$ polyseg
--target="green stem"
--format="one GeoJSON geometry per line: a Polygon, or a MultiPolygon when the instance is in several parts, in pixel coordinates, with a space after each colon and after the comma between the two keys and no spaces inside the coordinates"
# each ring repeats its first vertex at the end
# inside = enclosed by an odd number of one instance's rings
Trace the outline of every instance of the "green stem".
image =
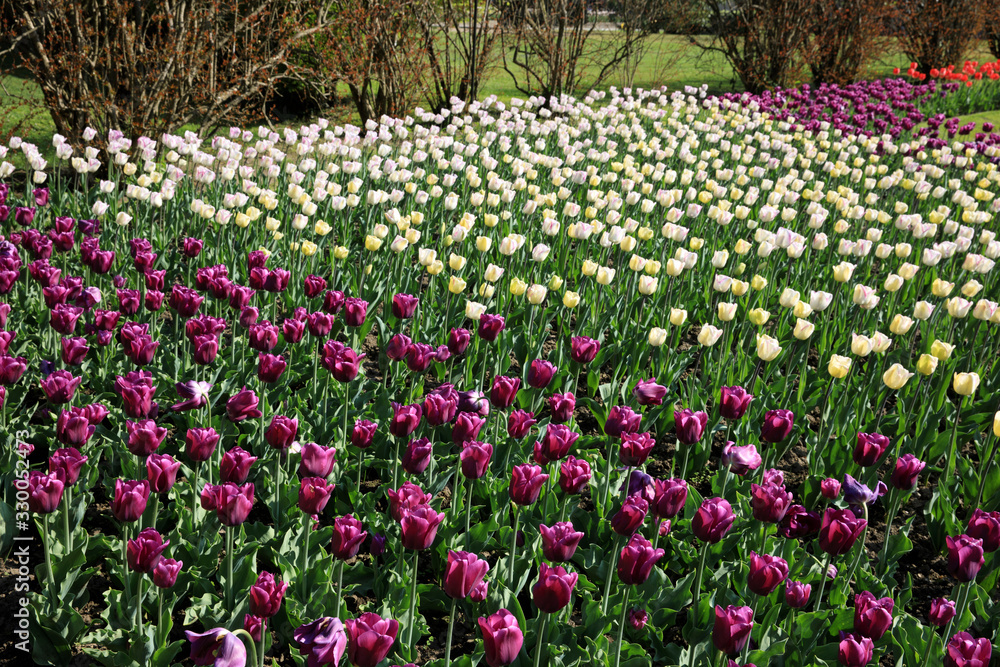
{"type": "MultiPolygon", "coordinates": [[[[845,596],[849,593],[851,582],[865,551],[865,541],[867,533],[867,525],[866,525],[858,541],[858,552],[853,562],[850,570],[844,582],[844,592],[845,596]]],[[[862,504],[864,515],[863,519],[868,520],[868,509],[867,504],[862,504]]]]}
{"type": "Polygon", "coordinates": [[[162,632],[161,624],[161,620],[163,616],[163,600],[165,593],[162,589],[158,596],[158,614],[156,620],[157,626],[154,633],[154,639],[157,646],[163,645],[161,637],[162,632]]]}
{"type": "Polygon", "coordinates": [[[454,625],[458,601],[457,599],[453,599],[451,606],[446,643],[445,667],[450,667],[451,661],[451,650],[452,646],[454,625]]]}
{"type": "Polygon", "coordinates": [[[985,482],[985,476],[992,465],[997,453],[998,447],[1000,444],[1000,437],[994,440],[992,450],[984,465],[981,466],[979,473],[979,490],[973,508],[978,508],[981,504],[985,482]]]}
{"type": "Polygon", "coordinates": [[[816,606],[815,611],[819,612],[821,608],[822,604],[823,595],[828,577],[827,575],[832,559],[832,554],[827,554],[822,566],[820,587],[816,599],[816,606]]]}
{"type": "MultiPolygon", "coordinates": [[[[887,517],[885,525],[885,534],[883,547],[879,560],[878,572],[880,576],[885,573],[887,568],[888,546],[892,523],[902,503],[902,498],[893,497],[890,506],[890,510],[887,517]]],[[[896,493],[902,494],[897,491],[896,493]]]]}
{"type": "Polygon", "coordinates": [[[470,479],[467,481],[468,487],[466,505],[465,527],[466,547],[468,549],[471,543],[470,532],[471,517],[472,501],[474,480],[470,479]]]}
{"type": "Polygon", "coordinates": [[[301,561],[302,585],[302,591],[308,591],[308,554],[309,548],[310,526],[311,516],[303,514],[303,542],[301,546],[301,561]]]}
{"type": "Polygon", "coordinates": [[[68,488],[64,495],[64,506],[62,514],[62,518],[64,542],[66,546],[67,554],[73,551],[73,537],[70,528],[69,518],[70,508],[70,491],[68,488]]]}
{"type": "Polygon", "coordinates": [[[535,651],[534,661],[533,663],[534,667],[539,667],[542,653],[546,651],[545,637],[548,621],[550,614],[546,612],[540,612],[540,616],[538,620],[538,630],[535,651]]]}
{"type": "Polygon", "coordinates": [[[952,478],[956,462],[957,442],[957,431],[961,413],[966,397],[962,397],[959,402],[953,424],[951,440],[951,445],[948,456],[945,472],[941,479],[942,483],[948,483],[952,478]]]}
{"type": "Polygon", "coordinates": [[[606,616],[608,609],[608,603],[610,596],[611,587],[614,577],[614,573],[619,553],[620,537],[616,534],[611,552],[610,563],[605,583],[604,594],[602,600],[602,614],[606,616]]]}
{"type": "Polygon", "coordinates": [[[265,655],[265,642],[267,634],[267,625],[268,619],[264,617],[261,621],[261,627],[260,631],[261,635],[260,644],[259,667],[264,667],[265,655]]]}
{"type": "Polygon", "coordinates": [[[343,560],[338,560],[338,575],[337,596],[338,594],[336,609],[336,618],[340,618],[342,605],[344,597],[343,592],[343,577],[345,564],[343,560]]]}
{"type": "Polygon", "coordinates": [[[140,576],[138,582],[138,603],[136,608],[138,633],[142,643],[145,644],[145,640],[143,624],[143,612],[144,580],[142,576],[140,576]]]}
{"type": "Polygon", "coordinates": [[[414,552],[412,573],[410,607],[409,613],[410,623],[408,630],[408,637],[407,646],[415,651],[416,647],[414,643],[414,632],[416,624],[417,590],[417,575],[419,551],[414,552]]]}
{"type": "MultiPolygon", "coordinates": [[[[693,607],[694,617],[697,617],[697,613],[699,602],[701,586],[707,554],[709,549],[709,543],[705,542],[702,546],[702,551],[696,575],[695,588],[692,589],[693,601],[693,607]]],[[[691,646],[689,667],[694,667],[694,653],[693,648],[691,646]]]]}
{"type": "Polygon", "coordinates": [[[280,468],[281,450],[274,450],[275,454],[273,462],[273,479],[272,483],[274,487],[274,495],[273,499],[274,505],[274,520],[276,524],[280,525],[280,468]]]}
{"type": "Polygon", "coordinates": [[[628,610],[628,604],[630,592],[630,587],[626,587],[622,604],[622,609],[619,622],[618,634],[616,643],[615,654],[614,667],[619,667],[620,663],[621,650],[623,641],[623,636],[628,610]]]}
{"type": "Polygon", "coordinates": [[[517,542],[516,541],[519,524],[519,513],[516,505],[512,504],[511,507],[511,513],[514,517],[508,568],[508,580],[513,590],[514,582],[514,576],[515,558],[517,542]]]}
{"type": "Polygon", "coordinates": [[[232,533],[232,527],[226,525],[226,553],[227,575],[225,590],[225,597],[228,608],[233,609],[233,585],[232,581],[233,577],[233,545],[234,541],[232,533]]]}
{"type": "MultiPolygon", "coordinates": [[[[42,527],[43,544],[47,575],[50,595],[55,595],[57,590],[55,584],[54,574],[51,557],[51,547],[49,539],[47,515],[41,515],[42,527]]],[[[123,564],[127,564],[127,559],[123,559],[123,564]]],[[[125,551],[124,544],[124,534],[123,537],[123,551],[125,551]]]]}

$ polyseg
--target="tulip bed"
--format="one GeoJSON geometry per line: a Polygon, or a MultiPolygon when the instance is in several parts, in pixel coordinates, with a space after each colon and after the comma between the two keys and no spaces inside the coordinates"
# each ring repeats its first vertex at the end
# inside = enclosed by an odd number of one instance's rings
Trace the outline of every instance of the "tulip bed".
{"type": "Polygon", "coordinates": [[[112,132],[101,151],[53,141],[68,170],[50,169],[35,147],[13,140],[0,156],[30,164],[26,179],[2,162],[0,262],[0,419],[9,442],[3,451],[5,544],[35,540],[27,649],[38,663],[67,665],[77,653],[106,665],[388,664],[499,665],[988,665],[1000,622],[1000,506],[997,270],[998,150],[991,141],[951,144],[906,130],[886,135],[845,118],[800,122],[760,111],[761,100],[712,98],[701,91],[614,91],[576,99],[478,102],[356,128],[319,123],[282,133],[235,130],[206,144],[193,135],[131,140],[112,132]]]}

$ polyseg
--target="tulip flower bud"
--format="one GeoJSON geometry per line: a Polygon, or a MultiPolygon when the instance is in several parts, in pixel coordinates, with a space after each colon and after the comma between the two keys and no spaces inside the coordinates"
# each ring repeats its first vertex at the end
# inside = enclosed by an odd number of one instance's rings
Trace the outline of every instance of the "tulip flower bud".
{"type": "Polygon", "coordinates": [[[902,388],[914,374],[908,371],[898,363],[894,363],[883,375],[883,381],[890,389],[897,390],[902,388]]]}
{"type": "Polygon", "coordinates": [[[737,308],[737,304],[733,303],[718,303],[718,317],[721,321],[726,322],[732,321],[735,317],[737,308]]]}
{"type": "Polygon", "coordinates": [[[650,331],[648,337],[648,342],[650,346],[659,347],[665,343],[667,334],[667,330],[657,327],[653,327],[650,331]]]}
{"type": "MultiPolygon", "coordinates": [[[[704,325],[699,332],[697,340],[702,345],[708,347],[712,346],[718,341],[722,334],[722,330],[712,325],[704,325]]],[[[769,353],[775,348],[769,344],[764,349],[769,353]]],[[[775,357],[781,348],[778,346],[776,351],[773,352],[775,357]]],[[[760,355],[761,347],[758,339],[758,354],[760,355]]],[[[774,346],[777,346],[777,342],[774,340],[774,346]]]]}
{"type": "Polygon", "coordinates": [[[564,307],[571,309],[576,307],[580,302],[580,296],[578,292],[571,291],[567,290],[563,296],[563,303],[564,307]]]}
{"type": "Polygon", "coordinates": [[[941,361],[947,361],[950,357],[955,347],[955,346],[939,340],[936,340],[932,343],[930,353],[932,355],[941,361]]]}
{"type": "Polygon", "coordinates": [[[769,312],[760,308],[754,308],[748,313],[748,317],[751,322],[752,323],[757,326],[763,326],[768,320],[770,316],[769,312]]]}
{"type": "Polygon", "coordinates": [[[928,615],[929,624],[939,627],[944,627],[956,616],[956,602],[943,598],[937,598],[931,601],[930,611],[928,615]]]}
{"type": "Polygon", "coordinates": [[[843,379],[850,371],[852,362],[850,358],[834,354],[832,356],[828,366],[828,371],[831,376],[837,379],[843,379]]]}
{"type": "Polygon", "coordinates": [[[759,275],[754,275],[750,282],[751,288],[756,291],[762,291],[768,285],[768,281],[763,277],[759,275]]]}
{"type": "Polygon", "coordinates": [[[873,344],[870,338],[866,336],[857,334],[852,332],[852,341],[851,345],[852,353],[861,357],[866,357],[872,352],[873,344]]]}
{"type": "Polygon", "coordinates": [[[782,349],[777,340],[770,336],[765,334],[757,334],[757,353],[759,358],[765,362],[769,362],[775,359],[780,353],[782,349]]]}
{"type": "Polygon", "coordinates": [[[908,333],[914,323],[913,319],[901,314],[896,314],[890,324],[890,331],[896,335],[904,335],[908,333]]]}
{"type": "Polygon", "coordinates": [[[937,358],[929,354],[921,354],[916,365],[916,370],[921,374],[926,376],[933,374],[937,367],[939,362],[937,358]]]}
{"type": "Polygon", "coordinates": [[[853,275],[855,265],[847,262],[841,262],[841,263],[833,267],[834,279],[838,282],[843,283],[849,281],[853,275]]]}
{"type": "Polygon", "coordinates": [[[934,311],[935,306],[925,301],[918,301],[914,307],[914,318],[923,321],[925,321],[930,318],[934,311]]]}
{"type": "Polygon", "coordinates": [[[794,337],[799,340],[806,340],[812,336],[815,328],[814,324],[806,320],[798,318],[793,333],[794,337]]]}
{"type": "Polygon", "coordinates": [[[524,294],[527,289],[527,283],[517,277],[511,280],[509,289],[511,294],[515,296],[520,296],[524,294]]]}
{"type": "Polygon", "coordinates": [[[953,388],[956,393],[962,396],[969,396],[973,395],[978,387],[980,380],[979,374],[972,372],[968,373],[958,372],[953,375],[953,388]]]}
{"type": "Polygon", "coordinates": [[[684,309],[671,308],[669,320],[671,325],[676,326],[683,326],[687,320],[688,312],[684,309]]]}

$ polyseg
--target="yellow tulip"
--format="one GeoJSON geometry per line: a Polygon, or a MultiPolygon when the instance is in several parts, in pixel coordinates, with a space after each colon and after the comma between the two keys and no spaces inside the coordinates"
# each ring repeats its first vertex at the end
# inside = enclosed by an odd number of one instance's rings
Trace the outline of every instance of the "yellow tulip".
{"type": "Polygon", "coordinates": [[[942,361],[945,361],[949,359],[955,347],[955,346],[940,340],[936,340],[931,344],[930,354],[942,361]]]}
{"type": "Polygon", "coordinates": [[[653,327],[650,331],[648,337],[648,342],[650,346],[657,347],[661,346],[666,342],[667,331],[661,328],[653,327]]]}
{"type": "Polygon", "coordinates": [[[954,374],[953,379],[953,388],[956,393],[962,396],[970,396],[975,393],[980,381],[979,375],[974,372],[964,373],[966,372],[959,372],[954,374]]]}
{"type": "Polygon", "coordinates": [[[902,388],[914,374],[908,371],[898,363],[894,363],[883,375],[883,381],[890,389],[897,390],[902,388]]]}
{"type": "Polygon", "coordinates": [[[794,337],[799,340],[807,340],[814,333],[815,325],[807,320],[798,318],[793,332],[794,337]]]}
{"type": "Polygon", "coordinates": [[[754,308],[748,313],[748,317],[753,324],[757,326],[763,326],[768,320],[770,316],[770,312],[759,308],[754,308]]]}
{"type": "Polygon", "coordinates": [[[687,320],[688,314],[686,309],[671,308],[669,320],[672,326],[682,326],[687,320]]]}
{"type": "Polygon", "coordinates": [[[520,296],[524,294],[527,289],[527,284],[522,280],[518,278],[512,278],[510,285],[510,293],[515,296],[520,296]]]}
{"type": "Polygon", "coordinates": [[[828,366],[828,373],[833,377],[837,379],[843,379],[849,373],[852,363],[851,358],[833,354],[828,366]]]}
{"type": "Polygon", "coordinates": [[[921,354],[917,361],[916,368],[918,372],[925,376],[930,375],[936,370],[939,362],[937,358],[929,354],[921,354]]]}
{"type": "Polygon", "coordinates": [[[756,340],[758,357],[765,362],[769,362],[775,359],[780,353],[782,349],[775,338],[765,334],[758,334],[756,340]]]}
{"type": "Polygon", "coordinates": [[[571,291],[567,290],[564,294],[562,300],[564,307],[571,309],[576,307],[580,301],[580,296],[578,292],[571,291]]]}
{"type": "Polygon", "coordinates": [[[703,325],[697,338],[699,343],[700,344],[707,347],[715,344],[722,335],[722,330],[712,325],[703,325]]]}

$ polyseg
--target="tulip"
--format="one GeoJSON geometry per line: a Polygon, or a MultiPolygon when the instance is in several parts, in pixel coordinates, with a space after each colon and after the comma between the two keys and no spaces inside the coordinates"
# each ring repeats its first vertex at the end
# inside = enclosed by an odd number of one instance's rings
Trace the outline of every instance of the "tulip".
{"type": "Polygon", "coordinates": [[[612,518],[610,523],[613,530],[620,535],[625,536],[631,536],[643,523],[649,508],[649,504],[646,500],[639,496],[628,496],[620,509],[612,518]]]}
{"type": "Polygon", "coordinates": [[[299,626],[294,632],[293,636],[308,664],[315,666],[328,664],[336,666],[347,649],[348,641],[346,632],[340,618],[324,617],[310,623],[299,626]]]}
{"type": "Polygon", "coordinates": [[[633,396],[639,405],[645,406],[650,405],[661,405],[663,398],[667,392],[667,388],[656,383],[655,379],[651,378],[646,380],[640,380],[633,389],[633,396]]]}
{"type": "Polygon", "coordinates": [[[560,566],[551,567],[543,562],[539,566],[539,579],[532,588],[532,598],[535,605],[541,612],[555,613],[564,608],[569,602],[574,587],[579,577],[576,573],[570,573],[560,566]]]}
{"type": "Polygon", "coordinates": [[[521,383],[520,378],[511,378],[497,375],[494,379],[490,394],[490,401],[496,408],[504,410],[510,408],[515,399],[521,383]]]}
{"type": "Polygon", "coordinates": [[[727,419],[733,420],[740,419],[745,415],[753,398],[753,396],[743,388],[739,386],[734,386],[730,387],[724,386],[721,389],[721,394],[719,407],[721,416],[727,419]]]}
{"type": "Polygon", "coordinates": [[[367,449],[373,442],[375,433],[377,429],[377,424],[367,420],[360,419],[356,421],[353,427],[351,437],[351,442],[352,446],[362,449],[367,449]]]}
{"type": "Polygon", "coordinates": [[[265,432],[265,439],[269,446],[275,449],[284,450],[291,446],[297,436],[298,420],[280,415],[274,415],[269,426],[265,432]]]}
{"type": "Polygon", "coordinates": [[[833,478],[826,478],[821,483],[820,487],[822,496],[830,500],[834,500],[839,496],[841,489],[841,483],[837,480],[833,478]]]}
{"type": "Polygon", "coordinates": [[[722,451],[721,460],[721,465],[737,475],[744,476],[748,473],[760,467],[763,462],[761,457],[755,445],[736,446],[731,442],[727,442],[722,451]]]}
{"type": "Polygon", "coordinates": [[[503,667],[512,663],[516,660],[523,644],[523,634],[514,615],[505,609],[501,609],[490,617],[478,617],[478,623],[483,636],[485,657],[489,667],[503,667]]]}
{"type": "Polygon", "coordinates": [[[151,454],[147,459],[146,463],[147,471],[147,480],[149,483],[151,491],[157,493],[166,493],[172,488],[176,481],[176,477],[180,466],[180,462],[174,460],[170,455],[160,454],[151,454]]]}
{"type": "Polygon", "coordinates": [[[298,498],[298,505],[300,509],[308,515],[315,516],[321,513],[327,504],[335,486],[327,483],[326,478],[316,477],[307,477],[301,481],[298,498]]]}
{"type": "Polygon", "coordinates": [[[95,432],[96,427],[89,422],[82,408],[72,407],[61,411],[57,423],[56,430],[57,438],[63,445],[78,446],[86,444],[95,432]]]}
{"type": "Polygon", "coordinates": [[[479,319],[479,323],[477,333],[480,338],[488,342],[492,342],[496,340],[505,327],[505,318],[501,316],[484,313],[479,319]]]}
{"type": "Polygon", "coordinates": [[[789,580],[786,584],[785,589],[785,600],[788,605],[793,608],[804,608],[808,603],[811,592],[811,585],[796,581],[789,580]]]}
{"type": "Polygon", "coordinates": [[[576,406],[575,396],[571,391],[564,394],[553,394],[548,400],[553,422],[557,424],[562,424],[566,422],[571,418],[576,406]]]}
{"type": "Polygon", "coordinates": [[[644,609],[634,608],[629,611],[627,619],[631,627],[637,632],[643,631],[648,621],[648,614],[644,609]]]}
{"type": "Polygon", "coordinates": [[[416,429],[419,424],[422,414],[422,409],[420,404],[406,405],[392,402],[393,416],[389,429],[392,435],[399,438],[405,438],[412,434],[416,429]]]}
{"type": "Polygon", "coordinates": [[[897,390],[902,388],[914,374],[908,371],[898,363],[894,363],[883,375],[883,381],[890,389],[897,390]]]}
{"type": "Polygon", "coordinates": [[[692,521],[692,530],[697,538],[703,542],[710,543],[717,543],[727,534],[732,527],[735,519],[734,513],[729,502],[721,498],[712,498],[704,500],[692,521]]]}
{"type": "Polygon", "coordinates": [[[145,511],[150,491],[149,482],[145,480],[137,481],[117,479],[115,485],[115,492],[111,507],[112,513],[118,521],[129,522],[138,520],[145,511]]]}
{"type": "Polygon", "coordinates": [[[567,562],[571,559],[585,533],[575,531],[571,522],[561,522],[554,524],[551,528],[542,523],[539,528],[542,538],[543,554],[546,559],[553,562],[567,562]]]}
{"type": "Polygon", "coordinates": [[[678,439],[681,443],[690,445],[699,442],[707,425],[708,417],[707,413],[701,411],[695,412],[689,409],[674,412],[676,430],[678,439]]]}
{"type": "Polygon", "coordinates": [[[437,530],[445,515],[434,511],[429,505],[421,505],[404,515],[401,520],[402,538],[401,542],[404,547],[419,551],[430,547],[436,535],[437,530]]]}
{"type": "Polygon", "coordinates": [[[932,600],[928,617],[928,622],[932,625],[939,627],[944,627],[956,616],[956,602],[942,598],[937,598],[932,600]]]}
{"type": "Polygon", "coordinates": [[[454,355],[463,355],[471,341],[471,332],[465,329],[451,329],[447,343],[449,351],[454,355]]]}
{"type": "Polygon", "coordinates": [[[152,571],[152,579],[154,584],[159,588],[164,589],[174,587],[177,577],[183,565],[183,561],[179,561],[167,558],[161,558],[152,571]]]}
{"type": "Polygon", "coordinates": [[[980,379],[979,374],[972,372],[968,373],[958,372],[953,375],[953,388],[956,393],[961,396],[970,396],[974,394],[979,385],[980,379]]]}
{"type": "Polygon", "coordinates": [[[460,444],[470,440],[477,439],[482,428],[485,423],[484,419],[470,412],[460,412],[455,420],[452,430],[452,437],[455,444],[460,444]]]}
{"type": "Polygon", "coordinates": [[[894,604],[893,599],[889,597],[878,599],[867,590],[855,596],[854,630],[863,637],[868,637],[877,642],[892,625],[892,612],[894,604]]]}
{"type": "Polygon", "coordinates": [[[930,354],[941,361],[945,361],[949,359],[955,347],[955,346],[936,339],[931,345],[930,354]]]}
{"type": "Polygon", "coordinates": [[[990,640],[985,637],[975,639],[970,633],[962,631],[956,634],[950,639],[947,645],[944,660],[945,667],[988,667],[991,661],[992,647],[990,640]]]}
{"type": "Polygon", "coordinates": [[[203,489],[201,497],[203,508],[216,511],[219,520],[224,526],[235,527],[246,521],[254,502],[254,485],[250,483],[239,486],[229,483],[218,486],[207,486],[203,489]]]}
{"type": "Polygon", "coordinates": [[[402,459],[402,467],[408,473],[414,475],[418,475],[424,472],[428,467],[431,461],[433,452],[433,446],[429,439],[425,438],[411,440],[408,444],[402,459]]]}
{"type": "Polygon", "coordinates": [[[467,598],[471,593],[481,582],[490,568],[488,563],[474,554],[462,551],[458,552],[449,551],[442,587],[446,594],[456,600],[467,598]]]}
{"type": "Polygon", "coordinates": [[[641,415],[635,412],[629,407],[615,405],[610,410],[604,428],[605,434],[612,437],[620,437],[624,434],[637,432],[640,426],[641,419],[641,415]]]}
{"type": "Polygon", "coordinates": [[[164,542],[161,535],[154,528],[147,528],[140,532],[135,539],[129,540],[126,546],[126,558],[128,567],[132,570],[143,573],[151,573],[161,560],[163,551],[169,546],[169,541],[164,542]]]}
{"type": "Polygon", "coordinates": [[[819,544],[821,549],[832,556],[842,555],[851,550],[855,543],[867,526],[867,520],[858,518],[853,512],[848,509],[843,510],[832,508],[827,508],[824,513],[820,527],[819,544]]]}
{"type": "Polygon", "coordinates": [[[29,473],[28,480],[28,497],[27,501],[29,511],[39,514],[47,514],[55,511],[62,499],[65,485],[57,474],[43,474],[39,471],[35,470],[29,473]]]}
{"type": "Polygon", "coordinates": [[[664,480],[656,480],[654,489],[655,493],[651,508],[654,515],[660,518],[673,518],[679,514],[686,503],[688,492],[686,480],[673,478],[664,480]]]}
{"type": "Polygon", "coordinates": [[[921,354],[916,365],[916,370],[923,375],[928,376],[934,373],[939,363],[938,358],[928,354],[921,354]]]}
{"type": "Polygon", "coordinates": [[[390,502],[390,513],[394,520],[401,521],[403,517],[411,511],[430,502],[433,496],[429,494],[425,494],[419,486],[409,482],[405,482],[399,489],[395,490],[389,489],[388,494],[390,502]]]}
{"type": "Polygon", "coordinates": [[[226,409],[227,415],[231,421],[237,422],[250,418],[258,418],[262,416],[262,412],[257,407],[259,402],[256,394],[244,386],[243,388],[229,399],[226,404],[226,409]]]}
{"type": "Polygon", "coordinates": [[[856,444],[853,454],[854,462],[858,465],[864,467],[872,466],[882,457],[890,443],[889,438],[883,435],[879,434],[858,433],[856,444]]]}
{"type": "Polygon", "coordinates": [[[652,569],[665,554],[663,549],[653,549],[651,542],[638,533],[632,535],[625,547],[623,547],[618,558],[617,571],[620,580],[627,585],[642,585],[647,581],[652,569]]]}
{"type": "Polygon", "coordinates": [[[761,485],[751,484],[751,503],[754,518],[765,523],[779,523],[788,511],[792,504],[792,494],[786,491],[783,486],[768,484],[761,485]]]}
{"type": "Polygon", "coordinates": [[[363,524],[351,514],[333,519],[333,534],[331,540],[331,554],[338,560],[345,561],[355,557],[359,551],[369,532],[363,530],[363,524]]]}
{"type": "Polygon", "coordinates": [[[925,467],[926,463],[921,461],[911,454],[905,454],[896,461],[895,467],[891,475],[891,483],[896,488],[905,491],[911,491],[916,485],[918,476],[925,467]]]}
{"type": "Polygon", "coordinates": [[[509,415],[507,429],[508,434],[511,438],[518,439],[522,439],[529,433],[532,426],[538,422],[534,418],[534,413],[523,411],[525,410],[515,410],[509,415]]]}
{"type": "Polygon", "coordinates": [[[64,483],[64,487],[72,486],[79,478],[82,467],[89,457],[83,456],[76,448],[68,448],[55,450],[49,457],[49,474],[54,476],[64,483]]]}
{"type": "Polygon", "coordinates": [[[77,388],[83,382],[83,377],[73,377],[70,372],[63,370],[56,370],[40,381],[41,387],[47,398],[51,403],[58,404],[63,404],[71,402],[77,388]]]}
{"type": "Polygon", "coordinates": [[[839,644],[838,657],[840,663],[846,667],[863,667],[871,661],[873,654],[874,644],[871,638],[861,636],[856,633],[849,634],[841,632],[842,638],[839,644]]]}
{"type": "Polygon", "coordinates": [[[549,478],[549,474],[544,474],[541,467],[526,464],[513,467],[511,479],[509,486],[509,494],[512,501],[517,505],[526,506],[533,504],[538,498],[542,487],[549,478]]]}
{"type": "Polygon", "coordinates": [[[713,643],[716,649],[727,655],[733,656],[741,652],[749,641],[753,626],[753,610],[749,607],[728,606],[725,608],[715,605],[715,620],[712,633],[713,643]]]}
{"type": "Polygon", "coordinates": [[[968,521],[967,528],[967,533],[970,537],[981,540],[984,553],[991,553],[1000,549],[1000,511],[986,512],[977,508],[973,512],[968,521]]]}
{"type": "MultiPolygon", "coordinates": [[[[701,329],[698,335],[697,339],[700,345],[707,347],[711,347],[718,341],[722,334],[722,330],[712,325],[705,324],[701,329]]],[[[780,352],[780,348],[778,348],[777,352],[780,352]]],[[[775,356],[778,354],[775,351],[775,356]]]]}
{"type": "Polygon", "coordinates": [[[765,334],[757,334],[757,352],[758,356],[762,361],[767,362],[774,360],[778,355],[782,349],[777,340],[772,337],[765,334]]]}
{"type": "Polygon", "coordinates": [[[571,358],[578,363],[585,364],[592,362],[596,357],[601,345],[598,341],[587,337],[579,336],[571,338],[571,358]]]}
{"type": "Polygon", "coordinates": [[[622,463],[627,466],[640,466],[644,464],[652,449],[655,445],[655,441],[649,433],[642,433],[630,434],[626,433],[621,435],[622,445],[619,451],[619,456],[622,463]]]}
{"type": "Polygon", "coordinates": [[[757,595],[764,596],[770,595],[788,576],[788,563],[782,558],[765,554],[761,555],[751,551],[750,566],[748,580],[748,588],[757,595]]]}
{"type": "Polygon", "coordinates": [[[373,667],[385,659],[395,642],[399,629],[399,622],[392,619],[385,619],[373,612],[367,612],[355,619],[346,620],[345,626],[348,639],[348,659],[356,667],[373,667]]]}
{"type": "Polygon", "coordinates": [[[984,564],[984,552],[982,540],[964,534],[954,538],[950,536],[946,536],[946,545],[948,549],[947,567],[949,572],[954,578],[963,583],[973,581],[984,564]]]}
{"type": "Polygon", "coordinates": [[[249,603],[250,613],[258,617],[269,618],[275,615],[279,610],[284,595],[289,584],[276,579],[273,574],[266,572],[261,572],[256,581],[251,587],[249,593],[249,603]]]}
{"type": "Polygon", "coordinates": [[[191,645],[191,658],[195,665],[206,665],[213,664],[217,667],[245,667],[247,658],[246,649],[242,641],[234,634],[223,628],[216,628],[203,633],[197,633],[190,631],[185,631],[186,636],[191,645]]]}
{"type": "Polygon", "coordinates": [[[344,321],[346,326],[351,327],[359,327],[363,325],[365,321],[369,303],[359,298],[350,297],[345,300],[344,307],[344,321]]]}
{"type": "Polygon", "coordinates": [[[527,377],[527,384],[532,387],[538,389],[543,389],[548,386],[558,370],[556,366],[550,362],[543,359],[536,359],[531,362],[527,377]]]}
{"type": "Polygon", "coordinates": [[[407,294],[394,294],[392,301],[392,311],[394,316],[400,319],[409,319],[414,316],[419,300],[417,297],[407,294]]]}
{"type": "Polygon", "coordinates": [[[327,478],[332,472],[335,462],[336,451],[334,446],[325,447],[314,443],[308,443],[301,448],[301,457],[299,471],[302,476],[307,476],[327,478]]]}
{"type": "Polygon", "coordinates": [[[587,487],[592,477],[591,467],[587,461],[570,456],[560,465],[560,475],[559,484],[564,493],[571,495],[578,495],[587,487]]]}
{"type": "Polygon", "coordinates": [[[883,482],[879,482],[874,490],[854,478],[847,473],[844,478],[843,489],[845,502],[855,507],[870,504],[886,493],[887,487],[883,482]]]}
{"type": "Polygon", "coordinates": [[[779,409],[769,411],[765,414],[763,423],[761,425],[761,439],[769,443],[777,443],[786,439],[790,434],[794,425],[794,414],[788,410],[779,409]]]}

